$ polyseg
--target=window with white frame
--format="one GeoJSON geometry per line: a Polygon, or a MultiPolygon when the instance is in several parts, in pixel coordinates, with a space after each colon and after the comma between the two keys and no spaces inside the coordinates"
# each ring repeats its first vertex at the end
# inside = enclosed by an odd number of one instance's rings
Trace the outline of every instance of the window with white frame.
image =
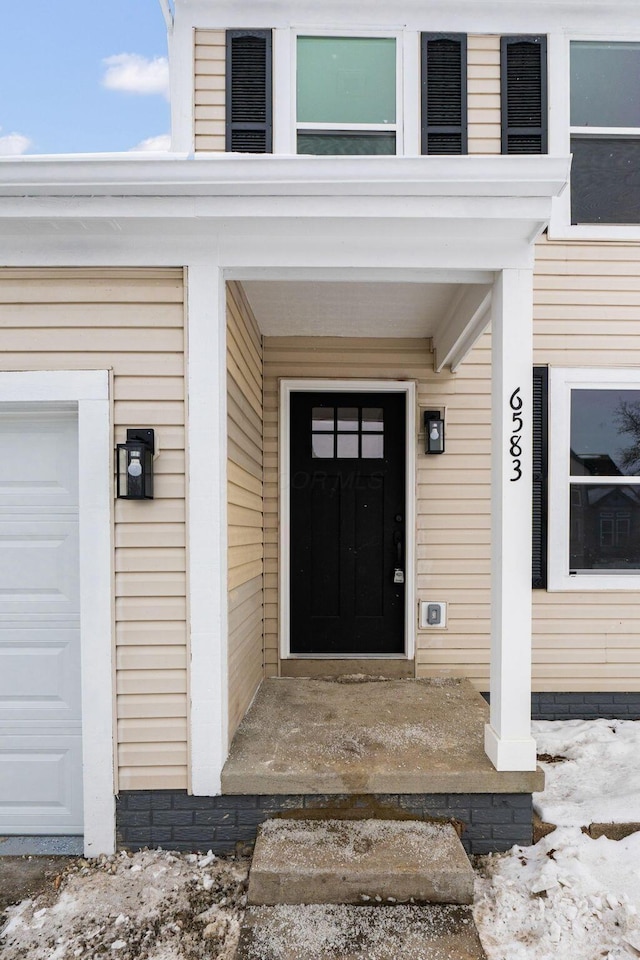
{"type": "Polygon", "coordinates": [[[552,369],[550,373],[550,410],[549,589],[638,589],[640,577],[640,370],[566,370],[552,369]]]}
{"type": "Polygon", "coordinates": [[[323,155],[395,155],[398,151],[398,118],[397,45],[394,37],[316,36],[297,37],[296,70],[296,119],[297,153],[323,155]]]}
{"type": "Polygon", "coordinates": [[[640,224],[640,42],[572,41],[570,45],[570,110],[572,166],[571,177],[571,223],[576,224],[640,224]]]}

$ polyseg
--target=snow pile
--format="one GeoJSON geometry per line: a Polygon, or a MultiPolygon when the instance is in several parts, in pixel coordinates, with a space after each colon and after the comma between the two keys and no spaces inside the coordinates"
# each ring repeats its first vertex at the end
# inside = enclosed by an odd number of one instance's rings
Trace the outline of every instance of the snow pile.
{"type": "Polygon", "coordinates": [[[576,827],[558,829],[531,847],[515,847],[507,854],[479,858],[474,913],[481,939],[489,960],[629,960],[640,956],[640,832],[623,840],[591,839],[576,827]]]}
{"type": "Polygon", "coordinates": [[[3,960],[72,960],[106,955],[122,960],[197,960],[215,957],[219,960],[233,960],[238,942],[241,913],[246,901],[245,892],[248,865],[246,861],[219,860],[214,856],[182,855],[161,851],[146,851],[132,855],[124,854],[92,861],[77,861],[63,877],[58,898],[39,897],[36,901],[27,900],[7,911],[9,920],[0,934],[3,960]]]}
{"type": "Polygon", "coordinates": [[[534,808],[542,820],[561,826],[587,826],[592,823],[640,823],[640,721],[600,720],[590,721],[576,720],[572,721],[541,721],[533,724],[533,734],[536,740],[539,754],[553,758],[567,758],[565,762],[543,762],[546,780],[544,793],[534,794],[534,808]]]}

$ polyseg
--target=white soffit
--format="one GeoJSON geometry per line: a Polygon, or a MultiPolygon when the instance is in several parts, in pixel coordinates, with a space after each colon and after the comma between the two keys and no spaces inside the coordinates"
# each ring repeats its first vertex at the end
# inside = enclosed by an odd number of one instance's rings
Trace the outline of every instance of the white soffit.
{"type": "Polygon", "coordinates": [[[447,312],[459,289],[457,284],[433,283],[379,283],[312,281],[244,281],[242,284],[261,331],[266,336],[312,336],[375,337],[380,338],[403,337],[416,338],[431,337],[447,312]]]}

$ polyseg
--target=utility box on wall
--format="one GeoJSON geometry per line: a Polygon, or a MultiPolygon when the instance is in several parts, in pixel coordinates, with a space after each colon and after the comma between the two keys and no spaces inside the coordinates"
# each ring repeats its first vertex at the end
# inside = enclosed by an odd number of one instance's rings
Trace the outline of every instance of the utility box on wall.
{"type": "Polygon", "coordinates": [[[420,614],[419,621],[419,625],[421,629],[432,628],[444,628],[446,625],[446,603],[437,601],[421,601],[419,610],[420,614]]]}

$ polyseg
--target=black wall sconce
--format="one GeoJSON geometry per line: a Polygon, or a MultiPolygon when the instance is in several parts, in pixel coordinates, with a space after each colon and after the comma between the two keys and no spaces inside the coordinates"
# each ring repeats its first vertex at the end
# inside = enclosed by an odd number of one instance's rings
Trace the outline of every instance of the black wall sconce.
{"type": "Polygon", "coordinates": [[[153,458],[155,450],[154,428],[129,428],[127,432],[127,441],[116,445],[116,490],[118,498],[136,500],[153,499],[153,458]]]}
{"type": "Polygon", "coordinates": [[[440,454],[444,452],[445,446],[444,418],[439,410],[426,410],[424,414],[425,444],[425,454],[440,454]]]}

